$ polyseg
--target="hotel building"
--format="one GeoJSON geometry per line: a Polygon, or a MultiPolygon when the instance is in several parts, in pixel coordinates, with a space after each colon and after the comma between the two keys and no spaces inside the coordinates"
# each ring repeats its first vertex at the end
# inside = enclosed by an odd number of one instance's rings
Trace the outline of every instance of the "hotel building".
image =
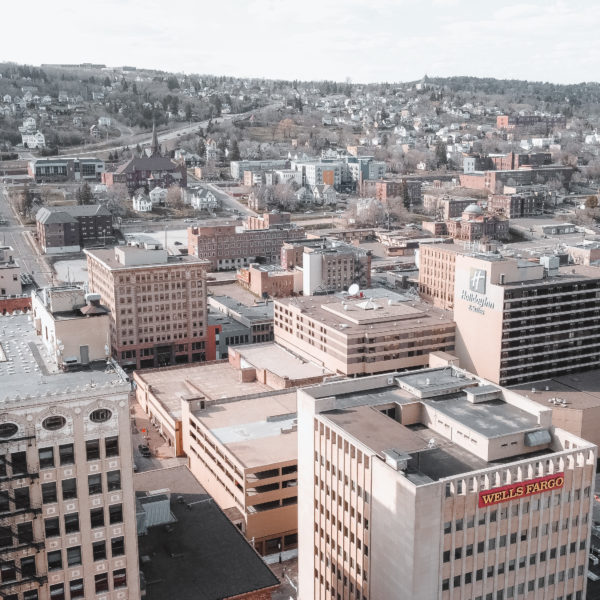
{"type": "Polygon", "coordinates": [[[417,299],[381,288],[366,290],[356,297],[351,297],[345,294],[278,299],[274,300],[274,323],[275,341],[295,353],[309,360],[313,360],[332,372],[345,375],[364,375],[404,369],[414,369],[427,365],[429,352],[442,351],[453,352],[455,342],[455,326],[450,314],[417,299]]]}
{"type": "Polygon", "coordinates": [[[113,356],[121,365],[143,368],[205,360],[207,328],[206,277],[207,262],[190,256],[171,256],[159,245],[147,246],[125,246],[108,249],[86,250],[90,292],[100,294],[102,304],[110,310],[111,323],[110,332],[110,344],[113,356]]]}
{"type": "Polygon", "coordinates": [[[46,600],[95,598],[99,600],[136,600],[140,599],[135,502],[132,481],[132,450],[129,415],[130,385],[119,369],[102,361],[77,372],[61,373],[35,334],[27,315],[0,318],[3,335],[0,341],[0,379],[2,383],[0,417],[0,443],[2,450],[0,465],[0,596],[6,600],[46,600]]]}
{"type": "Polygon", "coordinates": [[[379,600],[470,600],[555,599],[583,600],[585,596],[597,447],[551,425],[551,409],[449,365],[406,374],[388,374],[358,379],[325,383],[298,391],[299,595],[300,600],[342,599],[379,600]]]}

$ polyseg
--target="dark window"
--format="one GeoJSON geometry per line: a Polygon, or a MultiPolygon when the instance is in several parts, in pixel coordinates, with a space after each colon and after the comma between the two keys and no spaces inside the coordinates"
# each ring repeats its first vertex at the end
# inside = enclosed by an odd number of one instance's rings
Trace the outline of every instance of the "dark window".
{"type": "Polygon", "coordinates": [[[112,417],[112,412],[108,409],[98,409],[94,411],[89,415],[90,422],[91,421],[94,423],[102,423],[107,421],[112,417]]]}
{"type": "Polygon", "coordinates": [[[91,527],[93,528],[100,527],[104,526],[105,521],[104,516],[104,508],[96,508],[90,510],[91,527]]]}
{"type": "Polygon", "coordinates": [[[89,495],[93,495],[102,493],[102,483],[100,474],[88,475],[88,485],[89,495]]]}
{"type": "Polygon", "coordinates": [[[11,458],[10,460],[12,467],[12,471],[13,475],[27,473],[27,465],[26,452],[16,452],[11,454],[11,458]]]}
{"type": "Polygon", "coordinates": [[[109,587],[108,573],[103,573],[95,575],[95,592],[98,593],[108,591],[109,587]]]}
{"type": "Polygon", "coordinates": [[[14,491],[14,495],[15,509],[17,510],[28,509],[30,506],[30,502],[29,489],[27,486],[22,488],[16,488],[14,491]]]}
{"type": "Polygon", "coordinates": [[[5,491],[0,491],[0,513],[9,512],[10,510],[9,495],[7,490],[3,490],[5,491]]]}
{"type": "Polygon", "coordinates": [[[94,542],[92,547],[93,551],[93,557],[94,561],[102,560],[106,559],[106,545],[105,541],[94,542]]]}
{"type": "Polygon", "coordinates": [[[38,600],[39,596],[38,595],[38,591],[36,590],[28,590],[23,593],[23,600],[38,600]]]}
{"type": "Polygon", "coordinates": [[[57,495],[56,482],[52,482],[48,483],[42,484],[42,500],[44,504],[56,502],[57,500],[57,495]]]}
{"type": "Polygon", "coordinates": [[[12,546],[13,542],[12,535],[12,531],[10,527],[6,526],[0,528],[0,548],[9,547],[7,546],[12,546]]]}
{"type": "Polygon", "coordinates": [[[123,521],[122,508],[122,504],[118,504],[114,505],[109,505],[109,520],[110,524],[120,523],[123,521]]]}
{"type": "Polygon", "coordinates": [[[64,584],[60,583],[62,584],[57,584],[50,586],[50,600],[65,600],[64,584]]]}
{"type": "Polygon", "coordinates": [[[57,570],[62,569],[62,555],[60,550],[56,551],[48,552],[48,570],[57,570]]]}
{"type": "Polygon", "coordinates": [[[113,491],[121,489],[121,482],[120,471],[116,470],[118,471],[113,471],[107,472],[107,487],[108,491],[113,491]]]}
{"type": "Polygon", "coordinates": [[[19,544],[25,544],[33,542],[33,523],[31,521],[27,522],[18,524],[17,529],[17,535],[19,544]]]}
{"type": "Polygon", "coordinates": [[[47,448],[39,449],[39,463],[41,469],[54,467],[54,456],[53,447],[47,448]]]}
{"type": "Polygon", "coordinates": [[[111,553],[113,557],[118,556],[124,555],[125,551],[124,542],[124,537],[120,537],[111,539],[111,553]]]}
{"type": "Polygon", "coordinates": [[[98,439],[86,441],[86,456],[88,461],[100,459],[100,442],[98,439]]]}
{"type": "Polygon", "coordinates": [[[76,599],[85,597],[84,592],[84,586],[83,579],[77,579],[79,580],[74,580],[69,583],[70,592],[70,596],[71,600],[75,600],[76,599]]]}
{"type": "Polygon", "coordinates": [[[47,430],[51,431],[55,431],[60,429],[64,427],[66,423],[66,419],[63,416],[57,415],[45,418],[42,423],[42,427],[47,430]]]}
{"type": "Polygon", "coordinates": [[[78,513],[72,513],[64,515],[65,533],[74,533],[80,531],[79,518],[78,513]]]}
{"type": "Polygon", "coordinates": [[[113,571],[113,585],[115,589],[118,588],[124,587],[127,585],[126,578],[126,569],[121,569],[113,571]]]}
{"type": "Polygon", "coordinates": [[[74,444],[65,444],[59,446],[59,452],[60,464],[61,466],[65,465],[74,464],[74,444]]]}
{"type": "Polygon", "coordinates": [[[67,548],[67,562],[69,567],[76,566],[81,564],[81,549],[80,545],[75,547],[67,548]]]}
{"type": "Polygon", "coordinates": [[[0,580],[4,583],[16,580],[17,576],[16,566],[14,561],[5,561],[0,566],[0,580]]]}
{"type": "Polygon", "coordinates": [[[105,451],[106,457],[110,457],[119,456],[118,436],[114,436],[105,438],[105,451]]]}
{"type": "Polygon", "coordinates": [[[60,536],[60,527],[59,518],[52,517],[54,518],[48,518],[44,520],[45,526],[45,537],[48,538],[60,536]]]}
{"type": "Polygon", "coordinates": [[[14,423],[2,423],[0,426],[0,439],[7,439],[15,435],[18,431],[18,426],[14,423]]]}
{"type": "Polygon", "coordinates": [[[31,556],[20,559],[20,564],[21,574],[23,578],[35,576],[36,574],[36,570],[35,557],[31,556]]]}
{"type": "Polygon", "coordinates": [[[63,500],[65,500],[77,498],[77,492],[76,479],[74,478],[62,480],[62,490],[63,500]]]}

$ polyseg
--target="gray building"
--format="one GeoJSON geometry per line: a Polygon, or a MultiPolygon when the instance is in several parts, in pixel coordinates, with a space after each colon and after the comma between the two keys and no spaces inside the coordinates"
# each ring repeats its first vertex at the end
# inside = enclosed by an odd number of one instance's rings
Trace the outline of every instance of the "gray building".
{"type": "Polygon", "coordinates": [[[274,339],[273,328],[274,311],[272,302],[261,302],[251,306],[246,305],[228,296],[212,296],[208,298],[208,306],[233,319],[250,330],[250,337],[247,343],[256,343],[272,341],[274,339]]]}

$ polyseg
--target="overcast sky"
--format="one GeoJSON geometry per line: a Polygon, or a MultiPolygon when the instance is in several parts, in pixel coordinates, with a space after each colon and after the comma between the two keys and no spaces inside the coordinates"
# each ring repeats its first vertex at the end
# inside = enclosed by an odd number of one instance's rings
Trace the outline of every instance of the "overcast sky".
{"type": "Polygon", "coordinates": [[[1,17],[2,23],[0,59],[30,64],[95,62],[113,66],[129,65],[191,73],[311,80],[333,79],[359,82],[416,80],[426,74],[433,76],[465,75],[550,81],[562,84],[600,79],[600,5],[598,0],[504,0],[500,2],[485,0],[225,0],[29,0],[25,3],[2,1],[1,17]]]}

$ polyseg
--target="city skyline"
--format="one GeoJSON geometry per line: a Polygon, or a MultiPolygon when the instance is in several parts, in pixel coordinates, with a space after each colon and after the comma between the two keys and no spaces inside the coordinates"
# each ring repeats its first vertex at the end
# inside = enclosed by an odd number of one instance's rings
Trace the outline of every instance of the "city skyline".
{"type": "MultiPolygon", "coordinates": [[[[5,60],[28,64],[93,62],[115,66],[129,65],[177,72],[282,79],[354,81],[359,83],[413,81],[427,75],[443,77],[460,75],[568,83],[585,82],[599,65],[600,45],[593,34],[600,23],[600,14],[589,0],[574,2],[532,0],[524,4],[512,1],[484,12],[475,1],[432,0],[414,5],[401,1],[332,0],[324,4],[309,0],[299,7],[270,0],[254,0],[249,4],[231,0],[226,5],[199,5],[188,0],[175,0],[167,6],[154,0],[145,3],[111,0],[102,3],[105,17],[99,22],[74,9],[73,0],[57,0],[50,15],[34,9],[40,0],[35,0],[28,28],[32,38],[50,41],[42,53],[37,45],[24,45],[19,27],[5,32],[5,60]],[[50,39],[46,32],[56,32],[50,39]]],[[[5,6],[7,22],[19,18],[17,6],[5,6]]]]}

